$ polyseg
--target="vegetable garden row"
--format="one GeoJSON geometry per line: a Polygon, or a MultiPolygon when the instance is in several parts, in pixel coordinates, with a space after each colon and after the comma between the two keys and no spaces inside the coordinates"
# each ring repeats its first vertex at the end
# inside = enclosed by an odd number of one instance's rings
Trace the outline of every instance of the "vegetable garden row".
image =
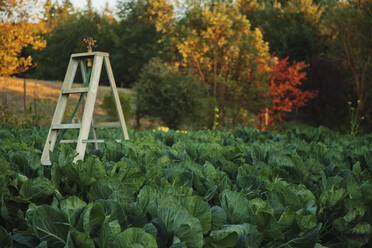
{"type": "MultiPolygon", "coordinates": [[[[153,131],[131,132],[131,140],[122,144],[112,142],[102,145],[99,150],[88,149],[85,161],[73,164],[74,149],[65,143],[52,156],[52,167],[41,167],[40,157],[47,130],[38,128],[13,129],[0,124],[0,247],[104,248],[127,247],[165,248],[232,247],[270,248],[315,247],[348,247],[372,247],[372,134],[359,137],[343,136],[322,127],[311,129],[293,129],[282,134],[259,131],[243,127],[227,132],[199,131],[185,133],[153,131]]],[[[113,139],[116,133],[109,130],[99,134],[113,139]]]]}

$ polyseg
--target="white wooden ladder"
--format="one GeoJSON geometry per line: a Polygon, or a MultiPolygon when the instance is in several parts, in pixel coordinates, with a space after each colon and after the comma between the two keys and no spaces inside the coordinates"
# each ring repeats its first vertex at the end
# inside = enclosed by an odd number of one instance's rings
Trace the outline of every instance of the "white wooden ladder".
{"type": "Polygon", "coordinates": [[[77,143],[76,147],[77,155],[74,160],[74,162],[84,159],[87,143],[95,143],[95,147],[97,148],[99,143],[105,142],[96,138],[95,128],[102,128],[117,127],[121,128],[122,134],[125,140],[129,139],[124,116],[120,102],[112,70],[109,59],[109,54],[101,52],[88,52],[86,53],[82,53],[72,54],[70,60],[53,117],[52,121],[43,151],[41,159],[41,164],[46,165],[51,165],[50,154],[54,150],[59,132],[64,129],[80,129],[79,135],[77,140],[61,140],[60,143],[77,143]],[[114,99],[115,104],[117,111],[119,122],[93,123],[93,114],[102,67],[104,63],[114,99]],[[82,117],[81,123],[74,123],[70,124],[62,123],[65,112],[68,99],[70,94],[86,94],[86,99],[82,117]],[[87,71],[86,60],[88,59],[93,60],[93,64],[88,87],[78,88],[72,88],[73,83],[78,66],[80,66],[81,73],[84,81],[86,80],[87,71]],[[88,140],[91,127],[93,128],[94,139],[88,140]]]}

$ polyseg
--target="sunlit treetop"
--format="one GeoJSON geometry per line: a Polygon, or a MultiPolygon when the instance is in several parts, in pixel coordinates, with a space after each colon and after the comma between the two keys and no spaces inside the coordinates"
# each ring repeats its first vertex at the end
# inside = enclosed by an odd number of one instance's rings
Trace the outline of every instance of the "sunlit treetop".
{"type": "Polygon", "coordinates": [[[148,3],[146,12],[148,16],[150,22],[154,24],[157,31],[157,32],[164,33],[168,32],[169,27],[174,19],[174,8],[172,4],[171,4],[166,0],[148,0],[148,3]]]}
{"type": "Polygon", "coordinates": [[[22,52],[24,48],[29,46],[33,49],[39,49],[45,47],[45,41],[42,39],[40,34],[46,30],[42,22],[38,22],[37,1],[25,1],[7,0],[5,1],[1,1],[0,6],[0,20],[1,18],[0,27],[0,76],[8,76],[22,72],[28,69],[32,64],[32,60],[30,56],[26,57],[22,57],[22,52]]]}

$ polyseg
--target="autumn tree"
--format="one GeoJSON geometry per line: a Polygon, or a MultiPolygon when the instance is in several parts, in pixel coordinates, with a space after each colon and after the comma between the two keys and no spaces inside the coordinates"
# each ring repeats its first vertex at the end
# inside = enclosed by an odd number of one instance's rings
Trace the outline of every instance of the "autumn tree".
{"type": "Polygon", "coordinates": [[[149,23],[150,22],[154,24],[157,31],[163,33],[169,32],[168,31],[169,27],[174,20],[174,9],[172,4],[171,4],[166,0],[148,0],[147,5],[146,12],[149,23]]]}
{"type": "MultiPolygon", "coordinates": [[[[281,59],[289,57],[289,62],[299,61],[303,61],[310,66],[304,68],[309,78],[302,81],[301,89],[318,90],[320,96],[312,101],[310,106],[299,107],[296,118],[314,125],[324,125],[337,129],[340,125],[339,121],[345,112],[342,109],[345,103],[342,100],[344,96],[344,92],[348,91],[343,83],[345,69],[339,67],[340,63],[326,57],[329,52],[329,48],[333,39],[330,33],[330,23],[324,22],[331,11],[332,1],[306,0],[286,0],[282,1],[278,0],[273,1],[259,0],[239,0],[238,3],[242,12],[251,22],[253,27],[258,27],[262,30],[264,40],[270,43],[270,52],[281,59]]],[[[288,120],[293,115],[286,115],[288,120]]]]}
{"type": "Polygon", "coordinates": [[[220,120],[224,120],[227,112],[225,108],[228,104],[232,107],[228,118],[234,123],[241,117],[245,118],[250,111],[256,112],[261,108],[264,103],[262,96],[267,89],[270,74],[275,61],[269,53],[269,47],[267,43],[263,41],[261,31],[257,28],[252,30],[250,23],[246,18],[239,10],[237,5],[231,4],[219,3],[212,6],[194,7],[187,13],[185,18],[179,22],[174,39],[176,46],[181,57],[181,66],[192,69],[200,78],[204,85],[210,86],[210,93],[216,100],[219,111],[220,120]]]}
{"type": "Polygon", "coordinates": [[[267,94],[271,100],[271,108],[262,109],[259,116],[263,123],[269,126],[274,127],[279,122],[283,121],[283,117],[285,113],[290,113],[296,108],[304,106],[310,100],[316,97],[318,91],[304,91],[299,88],[306,78],[306,72],[303,71],[308,65],[303,62],[294,62],[289,64],[288,57],[281,60],[279,60],[275,67],[272,77],[272,81],[269,85],[269,90],[267,94]]]}
{"type": "MultiPolygon", "coordinates": [[[[45,42],[41,38],[40,34],[43,30],[43,25],[37,22],[39,17],[28,14],[35,10],[35,1],[26,1],[4,0],[0,2],[0,81],[0,90],[4,85],[4,77],[6,77],[23,72],[30,68],[32,65],[32,58],[29,56],[24,56],[22,53],[25,47],[31,47],[34,49],[39,49],[45,46],[45,42]]],[[[7,95],[5,90],[3,101],[0,105],[0,120],[7,122],[12,121],[11,114],[7,100],[7,95]]]]}
{"type": "Polygon", "coordinates": [[[37,23],[37,16],[31,16],[28,14],[30,10],[34,10],[35,7],[31,1],[14,1],[8,0],[6,1],[2,1],[0,5],[0,76],[8,76],[20,73],[28,69],[32,64],[32,59],[30,56],[26,57],[22,56],[22,52],[24,48],[30,46],[34,49],[39,49],[44,47],[45,43],[39,34],[43,31],[43,27],[41,23],[37,23]]]}

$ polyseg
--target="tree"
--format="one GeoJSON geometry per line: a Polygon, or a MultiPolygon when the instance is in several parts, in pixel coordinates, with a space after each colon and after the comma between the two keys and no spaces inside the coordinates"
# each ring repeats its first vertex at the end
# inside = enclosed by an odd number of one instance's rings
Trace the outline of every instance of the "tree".
{"type": "MultiPolygon", "coordinates": [[[[136,0],[132,1],[119,1],[118,5],[120,21],[116,28],[118,37],[115,41],[115,52],[112,56],[113,64],[117,64],[120,65],[117,75],[122,87],[131,87],[137,80],[143,66],[153,57],[160,57],[164,49],[164,44],[158,41],[162,39],[163,34],[157,31],[156,25],[158,16],[160,15],[155,13],[155,9],[159,9],[158,4],[156,8],[151,6],[150,1],[142,0],[136,0]]],[[[159,21],[158,26],[161,30],[162,26],[159,21]]],[[[154,4],[157,2],[153,1],[151,3],[154,4]]]]}
{"type": "Polygon", "coordinates": [[[219,3],[213,6],[200,7],[196,6],[189,11],[184,19],[180,21],[175,31],[175,44],[182,59],[181,66],[192,69],[200,78],[203,83],[211,88],[210,93],[216,100],[218,106],[220,119],[223,121],[226,113],[225,108],[228,104],[236,103],[232,109],[236,110],[230,117],[234,124],[239,116],[246,116],[250,111],[257,112],[266,102],[262,97],[267,89],[270,76],[275,60],[269,53],[269,47],[267,43],[263,41],[261,31],[257,28],[252,30],[249,21],[240,12],[236,5],[230,4],[219,3]]]}
{"type": "Polygon", "coordinates": [[[270,108],[261,110],[260,117],[262,119],[269,117],[268,121],[269,126],[274,127],[279,122],[283,121],[283,114],[292,112],[295,108],[304,106],[309,100],[315,98],[317,94],[317,91],[302,91],[299,87],[306,78],[306,72],[302,71],[308,66],[303,62],[295,62],[289,66],[288,57],[281,60],[279,60],[275,67],[272,80],[269,86],[270,91],[268,93],[272,103],[270,108]]]}
{"type": "Polygon", "coordinates": [[[39,34],[40,28],[37,24],[33,24],[23,21],[15,24],[0,23],[0,76],[8,76],[26,71],[32,64],[32,60],[31,56],[23,57],[22,54],[23,49],[28,46],[32,46],[33,49],[39,49],[44,47],[45,43],[42,39],[39,34]]]}
{"type": "Polygon", "coordinates": [[[39,18],[39,13],[38,8],[40,7],[39,5],[39,1],[35,1],[25,0],[21,1],[17,0],[4,0],[0,1],[0,20],[1,22],[10,23],[16,23],[22,21],[37,22],[39,18]]]}
{"type": "MultiPolygon", "coordinates": [[[[299,0],[272,1],[270,0],[240,0],[239,3],[241,11],[251,22],[254,27],[258,27],[263,31],[264,40],[270,43],[270,50],[272,54],[282,59],[289,57],[289,62],[302,61],[309,65],[305,70],[310,77],[304,80],[301,89],[318,90],[320,98],[315,99],[311,102],[311,106],[305,106],[299,109],[299,113],[303,120],[309,123],[316,125],[339,126],[339,121],[344,112],[338,107],[343,105],[334,101],[342,99],[341,93],[345,88],[341,89],[342,81],[338,75],[338,68],[333,68],[337,63],[331,65],[325,57],[329,51],[332,38],[330,32],[330,25],[325,21],[332,5],[331,1],[299,0]],[[326,66],[323,70],[331,70],[330,74],[326,71],[322,72],[321,66],[326,66]],[[329,90],[335,88],[339,91],[335,91],[329,90]]],[[[287,114],[287,120],[292,116],[287,114]]],[[[296,113],[296,118],[300,117],[296,113]]]]}
{"type": "Polygon", "coordinates": [[[371,103],[372,73],[372,48],[371,44],[372,24],[372,2],[367,0],[361,1],[350,1],[337,2],[333,10],[329,21],[331,29],[335,38],[333,45],[334,57],[339,61],[346,66],[351,75],[350,83],[353,85],[353,96],[351,96],[352,100],[358,103],[355,106],[357,113],[352,121],[359,123],[361,117],[365,114],[367,103],[371,103]]]}
{"type": "Polygon", "coordinates": [[[270,44],[270,52],[282,59],[288,56],[290,60],[299,61],[303,61],[310,63],[312,58],[326,52],[329,38],[329,31],[322,21],[324,12],[324,8],[321,4],[317,4],[312,0],[267,1],[247,0],[240,0],[238,3],[241,11],[251,22],[254,27],[258,27],[262,30],[264,40],[270,44]]]}
{"type": "MultiPolygon", "coordinates": [[[[91,17],[86,10],[78,14],[72,13],[69,17],[59,24],[50,32],[45,35],[47,41],[47,45],[45,49],[33,55],[38,65],[28,76],[30,76],[42,79],[55,80],[63,80],[71,53],[77,53],[86,51],[86,46],[83,42],[83,39],[87,37],[91,37],[97,41],[97,46],[94,50],[101,50],[113,54],[113,48],[114,41],[117,37],[114,29],[115,23],[110,24],[106,18],[94,13],[91,17]]],[[[113,64],[114,73],[118,69],[117,65],[113,64]]]]}
{"type": "Polygon", "coordinates": [[[70,0],[64,0],[61,5],[57,2],[52,3],[52,1],[51,0],[47,0],[44,4],[43,13],[43,18],[45,22],[47,29],[48,32],[50,32],[57,26],[71,17],[76,14],[73,6],[70,0]]]}
{"type": "Polygon", "coordinates": [[[148,0],[148,3],[146,11],[148,18],[149,22],[153,23],[154,24],[157,31],[158,32],[163,33],[167,33],[170,25],[174,20],[174,12],[173,5],[169,4],[166,0],[148,0]]]}
{"type": "Polygon", "coordinates": [[[139,125],[139,121],[141,117],[146,116],[158,117],[166,126],[172,129],[178,129],[185,121],[189,116],[195,116],[196,112],[201,112],[201,106],[200,101],[203,90],[198,80],[190,74],[181,72],[173,66],[164,64],[160,59],[154,58],[147,64],[144,67],[135,86],[137,101],[136,115],[137,117],[137,125],[139,125]]]}
{"type": "Polygon", "coordinates": [[[87,4],[86,7],[87,5],[86,14],[89,15],[87,16],[91,18],[93,17],[95,13],[94,8],[93,10],[92,0],[86,0],[87,4]]]}
{"type": "Polygon", "coordinates": [[[111,10],[109,6],[109,2],[107,1],[105,4],[105,6],[102,12],[102,17],[106,19],[108,23],[112,24],[115,23],[115,19],[113,11],[111,10]]]}
{"type": "Polygon", "coordinates": [[[26,47],[30,46],[34,49],[40,49],[45,46],[45,42],[40,35],[43,30],[43,26],[41,23],[29,22],[29,20],[36,21],[36,18],[27,14],[25,10],[27,7],[33,9],[31,5],[31,1],[22,1],[24,2],[10,1],[2,1],[0,7],[0,16],[1,20],[0,25],[0,76],[8,76],[20,73],[29,69],[32,64],[32,59],[30,56],[24,57],[22,52],[26,47]]]}

